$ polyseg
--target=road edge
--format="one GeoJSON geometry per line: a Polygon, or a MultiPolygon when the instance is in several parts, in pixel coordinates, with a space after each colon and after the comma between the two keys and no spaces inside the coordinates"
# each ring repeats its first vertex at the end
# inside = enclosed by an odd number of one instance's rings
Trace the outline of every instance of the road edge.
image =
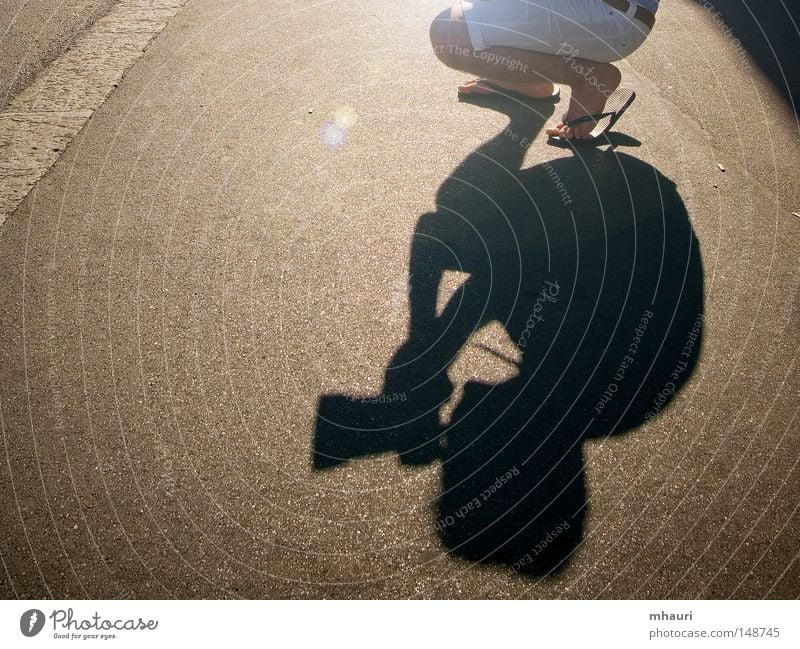
{"type": "Polygon", "coordinates": [[[59,158],[95,112],[108,98],[130,68],[144,53],[152,41],[183,8],[189,0],[121,0],[106,14],[78,35],[70,47],[36,75],[31,83],[14,97],[0,114],[0,227],[59,158]]]}

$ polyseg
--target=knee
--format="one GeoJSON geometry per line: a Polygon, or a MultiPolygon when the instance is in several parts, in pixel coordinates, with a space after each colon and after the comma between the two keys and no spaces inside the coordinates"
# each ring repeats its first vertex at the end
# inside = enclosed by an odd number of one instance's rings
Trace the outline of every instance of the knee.
{"type": "Polygon", "coordinates": [[[448,45],[449,41],[450,9],[447,9],[438,15],[431,24],[429,34],[431,43],[434,53],[441,62],[446,63],[446,56],[449,49],[448,45]]]}
{"type": "Polygon", "coordinates": [[[458,67],[457,61],[462,57],[465,47],[463,31],[466,35],[466,26],[462,18],[460,5],[457,5],[440,13],[432,22],[429,33],[432,47],[435,54],[440,61],[449,67],[458,67]]]}

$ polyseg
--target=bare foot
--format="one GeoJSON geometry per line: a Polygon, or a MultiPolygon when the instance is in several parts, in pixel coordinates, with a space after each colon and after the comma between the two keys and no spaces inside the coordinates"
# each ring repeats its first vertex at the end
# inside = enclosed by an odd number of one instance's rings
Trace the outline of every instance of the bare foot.
{"type": "Polygon", "coordinates": [[[483,79],[478,78],[466,81],[458,87],[459,93],[464,94],[485,95],[497,93],[497,88],[508,90],[528,96],[535,99],[551,98],[555,92],[555,87],[551,82],[545,81],[533,81],[521,83],[498,82],[493,80],[483,79]]]}
{"type": "MultiPolygon", "coordinates": [[[[579,83],[571,87],[571,97],[569,107],[565,117],[566,121],[587,115],[602,113],[608,98],[621,83],[621,74],[617,68],[611,64],[597,63],[589,69],[586,77],[581,77],[579,83]]],[[[546,130],[547,135],[558,136],[567,139],[586,139],[597,124],[593,120],[570,127],[560,121],[555,127],[546,130]]]]}

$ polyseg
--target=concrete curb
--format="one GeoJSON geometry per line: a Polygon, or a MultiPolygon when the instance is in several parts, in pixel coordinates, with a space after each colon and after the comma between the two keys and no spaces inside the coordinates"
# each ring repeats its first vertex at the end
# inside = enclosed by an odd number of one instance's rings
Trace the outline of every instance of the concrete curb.
{"type": "Polygon", "coordinates": [[[31,84],[14,98],[0,115],[0,226],[37,183],[58,159],[66,147],[118,84],[129,67],[140,58],[152,40],[183,7],[187,0],[124,0],[77,38],[71,47],[37,75],[31,84]]]}

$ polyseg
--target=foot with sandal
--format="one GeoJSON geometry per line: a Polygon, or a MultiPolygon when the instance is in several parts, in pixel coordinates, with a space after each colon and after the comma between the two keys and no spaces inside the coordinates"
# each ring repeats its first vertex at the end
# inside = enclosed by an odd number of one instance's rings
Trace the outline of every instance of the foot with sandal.
{"type": "Polygon", "coordinates": [[[545,131],[550,138],[580,144],[590,144],[598,141],[622,116],[635,99],[635,92],[621,86],[621,72],[611,63],[629,55],[643,43],[654,24],[658,0],[539,0],[535,5],[521,0],[477,0],[473,3],[463,1],[438,16],[431,25],[431,40],[436,54],[443,63],[455,69],[480,75],[461,84],[458,89],[459,97],[503,97],[519,101],[558,101],[561,95],[557,84],[570,87],[570,102],[567,111],[557,124],[545,131]]]}

